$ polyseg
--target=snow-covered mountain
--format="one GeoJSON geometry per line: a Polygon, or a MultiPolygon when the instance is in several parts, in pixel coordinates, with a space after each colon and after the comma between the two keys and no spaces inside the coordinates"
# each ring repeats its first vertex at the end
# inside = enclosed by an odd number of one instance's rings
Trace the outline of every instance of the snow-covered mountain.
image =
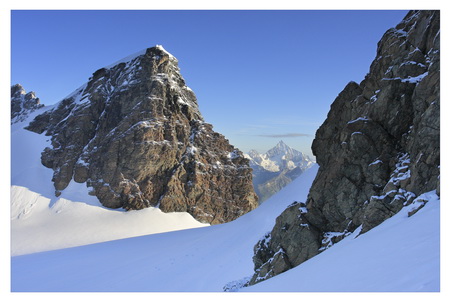
{"type": "Polygon", "coordinates": [[[305,154],[290,147],[281,140],[277,145],[263,154],[258,153],[256,150],[251,150],[245,155],[250,161],[251,166],[254,167],[259,166],[268,171],[273,172],[279,172],[285,170],[290,170],[294,169],[298,167],[303,170],[305,170],[313,165],[315,161],[305,154]]]}
{"type": "Polygon", "coordinates": [[[264,202],[267,199],[300,175],[315,163],[310,157],[290,147],[281,140],[277,145],[265,153],[261,154],[255,150],[251,150],[246,154],[243,155],[250,160],[250,165],[253,170],[253,184],[260,203],[264,202]]]}

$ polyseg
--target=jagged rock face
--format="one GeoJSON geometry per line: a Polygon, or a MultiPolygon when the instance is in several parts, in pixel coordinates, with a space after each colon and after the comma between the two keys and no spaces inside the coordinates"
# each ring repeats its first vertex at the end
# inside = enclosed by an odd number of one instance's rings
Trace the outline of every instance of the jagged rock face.
{"type": "Polygon", "coordinates": [[[157,206],[164,212],[189,212],[199,221],[214,224],[228,222],[255,208],[257,204],[257,198],[252,187],[251,168],[241,152],[230,145],[227,139],[212,130],[212,125],[205,123],[199,111],[195,95],[186,85],[180,74],[176,58],[159,46],[148,49],[135,57],[107,68],[96,71],[86,84],[64,100],[54,109],[39,116],[28,126],[30,130],[52,136],[52,147],[46,148],[42,154],[42,164],[54,170],[53,180],[57,194],[66,188],[71,180],[81,183],[86,182],[92,194],[97,196],[103,205],[110,208],[141,209],[151,206],[157,206]]]}
{"type": "Polygon", "coordinates": [[[363,233],[376,226],[399,211],[404,205],[408,205],[421,194],[435,189],[439,195],[440,155],[440,16],[439,11],[411,11],[401,23],[385,33],[378,45],[377,56],[371,65],[370,71],[360,84],[352,82],[347,85],[331,106],[327,119],[318,130],[312,148],[320,168],[308,196],[305,207],[292,206],[286,209],[278,219],[273,231],[255,246],[255,274],[250,283],[256,283],[295,266],[339,241],[359,227],[363,233]],[[283,258],[274,258],[282,253],[283,258]]]}
{"type": "Polygon", "coordinates": [[[261,154],[254,150],[250,150],[248,154],[244,155],[250,160],[250,165],[253,170],[253,183],[255,191],[259,198],[259,202],[262,203],[303,173],[307,169],[312,166],[315,162],[301,152],[294,149],[285,144],[282,140],[277,145],[265,153],[261,154]]]}
{"type": "Polygon", "coordinates": [[[34,92],[25,93],[27,92],[24,89],[20,84],[15,84],[17,85],[11,86],[11,124],[23,121],[27,118],[29,114],[44,106],[40,102],[39,98],[36,97],[34,92]]]}

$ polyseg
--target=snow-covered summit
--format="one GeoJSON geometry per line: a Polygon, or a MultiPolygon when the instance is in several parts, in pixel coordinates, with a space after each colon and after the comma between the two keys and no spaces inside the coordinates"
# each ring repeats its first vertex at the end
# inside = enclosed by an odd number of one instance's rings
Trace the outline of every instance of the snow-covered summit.
{"type": "Polygon", "coordinates": [[[252,164],[260,166],[268,171],[275,172],[279,172],[283,170],[287,169],[291,170],[297,167],[304,169],[308,168],[315,162],[306,155],[301,152],[294,149],[289,146],[281,140],[277,144],[277,145],[263,154],[259,154],[256,150],[252,150],[247,153],[246,156],[252,164]]]}
{"type": "Polygon", "coordinates": [[[160,50],[166,54],[170,57],[176,60],[178,60],[170,53],[161,45],[156,45],[155,47],[160,50]]]}
{"type": "Polygon", "coordinates": [[[277,154],[283,154],[281,153],[288,154],[293,154],[295,150],[288,146],[284,141],[280,140],[275,147],[274,147],[265,153],[270,157],[277,154]]]}
{"type": "Polygon", "coordinates": [[[157,50],[168,56],[170,60],[172,60],[176,62],[178,62],[178,61],[175,56],[174,56],[170,53],[161,45],[156,45],[156,46],[148,48],[143,49],[139,51],[125,57],[109,65],[104,67],[104,68],[109,69],[114,67],[121,63],[128,63],[139,57],[144,55],[148,53],[152,53],[156,50],[157,50]]]}

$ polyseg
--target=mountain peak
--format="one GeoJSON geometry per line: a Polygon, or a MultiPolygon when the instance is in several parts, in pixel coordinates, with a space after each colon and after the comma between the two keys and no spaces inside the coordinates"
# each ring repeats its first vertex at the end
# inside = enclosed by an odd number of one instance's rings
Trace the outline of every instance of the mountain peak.
{"type": "Polygon", "coordinates": [[[294,149],[288,145],[282,140],[280,140],[275,147],[275,148],[283,151],[284,152],[289,151],[293,151],[296,149],[294,149]]]}
{"type": "Polygon", "coordinates": [[[274,147],[265,153],[269,158],[280,155],[285,154],[294,155],[301,154],[301,152],[295,150],[289,146],[282,140],[280,140],[275,147],[274,147]]]}
{"type": "Polygon", "coordinates": [[[283,147],[290,147],[282,140],[280,140],[277,144],[276,146],[283,147]]]}
{"type": "Polygon", "coordinates": [[[153,48],[155,48],[163,52],[173,58],[175,58],[172,54],[167,51],[162,45],[157,45],[153,48]]]}
{"type": "Polygon", "coordinates": [[[11,95],[13,95],[17,93],[18,91],[21,94],[25,94],[25,91],[22,85],[17,83],[18,84],[16,84],[12,86],[11,87],[11,95]]]}
{"type": "Polygon", "coordinates": [[[53,183],[58,197],[73,179],[76,183],[84,183],[105,207],[137,210],[152,206],[160,208],[164,212],[188,212],[196,219],[204,223],[216,224],[231,221],[257,207],[257,197],[253,189],[249,164],[240,151],[231,146],[224,136],[213,131],[213,126],[205,122],[199,110],[195,94],[186,84],[179,70],[177,60],[159,44],[127,57],[108,67],[95,71],[87,83],[63,100],[51,110],[36,117],[26,129],[51,136],[52,146],[46,148],[42,154],[41,161],[43,165],[54,170],[53,183]]]}
{"type": "Polygon", "coordinates": [[[109,65],[104,67],[106,69],[110,69],[122,63],[128,63],[134,60],[139,57],[142,57],[147,56],[154,59],[159,59],[163,58],[170,59],[168,60],[175,63],[179,63],[178,62],[177,58],[170,53],[161,45],[155,45],[157,46],[150,47],[137,52],[127,56],[109,65]]]}
{"type": "Polygon", "coordinates": [[[44,107],[40,102],[39,98],[36,97],[35,92],[31,91],[32,92],[27,93],[21,84],[16,84],[11,87],[11,123],[14,123],[22,121],[27,118],[29,114],[39,108],[44,107]]]}

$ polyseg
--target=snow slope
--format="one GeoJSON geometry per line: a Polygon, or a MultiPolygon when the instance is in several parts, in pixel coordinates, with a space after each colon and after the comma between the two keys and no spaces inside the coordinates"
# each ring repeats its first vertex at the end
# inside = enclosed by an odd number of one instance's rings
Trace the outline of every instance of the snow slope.
{"type": "Polygon", "coordinates": [[[244,288],[243,291],[280,291],[337,292],[341,291],[362,292],[435,291],[440,291],[440,201],[438,196],[433,193],[427,193],[429,201],[424,208],[418,211],[415,215],[408,217],[408,212],[418,205],[413,204],[402,209],[399,213],[368,232],[357,237],[359,229],[351,235],[327,250],[306,262],[289,271],[248,288],[244,288]]]}
{"type": "MultiPolygon", "coordinates": [[[[167,292],[188,291],[192,292],[211,291],[223,291],[224,286],[239,286],[253,274],[252,256],[254,243],[273,227],[277,215],[293,201],[305,201],[308,191],[317,171],[317,164],[258,208],[232,222],[208,227],[131,238],[65,249],[12,257],[11,274],[12,291],[150,291],[167,292]]],[[[440,291],[439,218],[440,202],[436,195],[429,193],[430,201],[412,217],[407,217],[407,213],[419,203],[413,204],[372,230],[355,238],[356,233],[294,269],[251,287],[239,290],[252,292],[261,291],[440,291]]]]}
{"type": "Polygon", "coordinates": [[[273,228],[276,217],[294,200],[305,201],[309,189],[317,171],[317,166],[314,166],[257,209],[229,223],[201,228],[177,231],[125,239],[65,249],[13,257],[11,265],[12,271],[11,279],[13,291],[162,291],[166,292],[177,291],[223,291],[223,287],[229,282],[250,276],[253,272],[252,254],[255,243],[273,228]]]}
{"type": "Polygon", "coordinates": [[[188,213],[163,213],[157,208],[149,208],[139,211],[128,211],[107,209],[101,205],[97,198],[89,195],[86,184],[71,182],[57,199],[54,194],[54,188],[51,182],[53,171],[43,166],[40,160],[41,153],[50,143],[50,138],[23,129],[35,116],[52,107],[46,107],[32,113],[26,121],[11,125],[11,255],[18,255],[77,246],[142,235],[165,232],[189,228],[208,226],[197,221],[188,213]]]}

